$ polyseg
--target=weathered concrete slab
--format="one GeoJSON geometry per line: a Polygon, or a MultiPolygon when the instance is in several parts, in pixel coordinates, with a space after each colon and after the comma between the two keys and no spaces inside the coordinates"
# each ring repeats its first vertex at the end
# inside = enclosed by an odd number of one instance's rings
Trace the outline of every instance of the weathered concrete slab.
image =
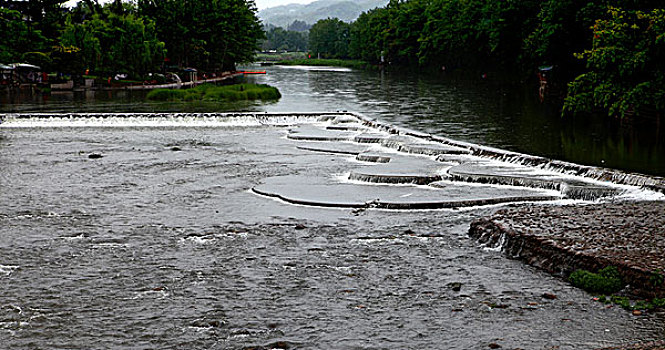
{"type": "Polygon", "coordinates": [[[449,168],[448,173],[453,180],[460,181],[530,187],[550,189],[561,191],[566,197],[575,199],[594,200],[603,197],[619,195],[622,191],[617,186],[605,185],[598,182],[584,181],[580,179],[575,179],[551,172],[547,172],[537,168],[505,163],[484,162],[482,163],[465,163],[449,168]]]}
{"type": "Polygon", "coordinates": [[[346,142],[331,142],[319,141],[317,142],[302,142],[298,144],[297,148],[299,149],[317,152],[331,153],[336,154],[340,154],[357,155],[368,151],[371,149],[366,145],[360,145],[356,143],[346,142]]]}
{"type": "Polygon", "coordinates": [[[390,162],[392,157],[384,154],[370,153],[361,153],[356,156],[356,160],[361,161],[375,163],[386,163],[390,162]]]}
{"type": "Polygon", "coordinates": [[[630,291],[639,296],[646,297],[665,297],[665,285],[653,276],[665,274],[665,206],[665,202],[638,202],[577,206],[532,206],[499,211],[494,216],[477,220],[471,224],[469,235],[488,247],[500,248],[503,253],[509,257],[523,260],[530,264],[556,274],[566,276],[578,269],[596,271],[607,266],[615,266],[621,274],[624,281],[629,284],[630,291]]]}
{"type": "Polygon", "coordinates": [[[354,138],[354,142],[361,143],[375,143],[379,144],[383,141],[389,138],[389,135],[381,133],[364,133],[362,134],[356,135],[354,138]]]}
{"type": "Polygon", "coordinates": [[[458,147],[445,145],[441,144],[427,143],[416,143],[412,144],[406,143],[399,146],[398,151],[408,153],[426,155],[435,156],[444,154],[457,155],[471,154],[471,150],[458,147]]]}
{"type": "Polygon", "coordinates": [[[554,198],[545,192],[529,189],[509,188],[451,183],[444,187],[373,185],[365,185],[341,182],[333,178],[321,178],[297,175],[276,177],[265,179],[262,184],[251,189],[256,193],[281,199],[289,203],[312,206],[348,208],[418,209],[429,209],[456,208],[524,201],[535,201],[550,200],[554,198]]]}
{"type": "Polygon", "coordinates": [[[358,133],[356,132],[341,130],[329,130],[311,125],[305,125],[297,128],[293,128],[287,136],[287,138],[294,140],[313,141],[348,141],[353,140],[353,137],[358,133]]]}
{"type": "Polygon", "coordinates": [[[367,131],[372,130],[366,126],[363,125],[358,123],[343,123],[341,124],[335,124],[327,126],[326,125],[326,129],[331,130],[352,131],[367,131]]]}
{"type": "Polygon", "coordinates": [[[422,185],[441,180],[446,176],[445,171],[455,164],[443,163],[435,161],[425,157],[412,157],[400,155],[390,155],[390,162],[351,170],[349,179],[359,181],[376,183],[397,184],[415,184],[422,185]]]}
{"type": "Polygon", "coordinates": [[[422,143],[422,140],[412,136],[402,135],[392,135],[382,140],[381,139],[381,144],[386,147],[398,150],[402,146],[408,144],[415,144],[422,143]]]}

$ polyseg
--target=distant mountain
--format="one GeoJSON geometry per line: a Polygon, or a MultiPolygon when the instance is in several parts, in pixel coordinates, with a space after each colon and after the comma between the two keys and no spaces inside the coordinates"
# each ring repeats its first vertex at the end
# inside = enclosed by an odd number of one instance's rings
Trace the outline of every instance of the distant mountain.
{"type": "Polygon", "coordinates": [[[258,17],[263,20],[264,25],[270,24],[285,28],[296,20],[307,22],[309,24],[315,24],[319,19],[334,18],[338,18],[346,22],[354,21],[362,12],[379,7],[385,7],[390,0],[362,0],[358,1],[342,0],[319,0],[306,5],[298,4],[292,4],[274,7],[265,9],[258,12],[258,17]]]}

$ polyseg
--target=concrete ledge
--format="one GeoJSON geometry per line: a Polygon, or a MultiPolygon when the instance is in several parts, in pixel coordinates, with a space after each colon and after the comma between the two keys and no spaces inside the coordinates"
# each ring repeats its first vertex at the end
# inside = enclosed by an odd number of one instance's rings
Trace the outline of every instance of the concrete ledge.
{"type": "Polygon", "coordinates": [[[557,275],[566,277],[575,270],[580,269],[595,271],[610,265],[617,268],[628,285],[627,291],[636,296],[645,298],[665,297],[665,283],[654,283],[654,274],[665,275],[665,215],[665,202],[632,202],[628,203],[577,206],[534,206],[515,209],[501,210],[491,217],[478,219],[471,224],[469,235],[488,248],[498,249],[510,258],[519,259],[557,275]]]}

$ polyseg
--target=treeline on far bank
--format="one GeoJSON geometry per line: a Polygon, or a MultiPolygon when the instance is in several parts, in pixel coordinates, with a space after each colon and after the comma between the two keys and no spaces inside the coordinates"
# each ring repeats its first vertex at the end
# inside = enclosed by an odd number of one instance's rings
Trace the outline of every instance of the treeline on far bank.
{"type": "Polygon", "coordinates": [[[214,72],[233,70],[236,63],[252,61],[257,47],[257,41],[265,37],[253,0],[212,0],[200,1],[176,0],[137,0],[130,2],[118,0],[102,3],[96,0],[80,0],[72,9],[65,6],[66,0],[33,0],[27,1],[1,1],[0,13],[0,63],[24,62],[39,65],[44,71],[78,75],[88,72],[95,75],[109,76],[122,72],[132,78],[140,78],[149,72],[160,72],[174,68],[195,67],[203,71],[214,72]]]}
{"type": "Polygon", "coordinates": [[[534,79],[541,67],[553,67],[540,76],[549,75],[546,89],[562,85],[563,114],[598,112],[620,117],[639,115],[663,116],[665,108],[665,13],[663,0],[391,0],[387,6],[365,12],[354,22],[349,24],[336,19],[321,20],[312,26],[309,35],[309,49],[312,54],[323,57],[360,59],[372,63],[451,71],[460,70],[511,76],[517,80],[534,79]]]}

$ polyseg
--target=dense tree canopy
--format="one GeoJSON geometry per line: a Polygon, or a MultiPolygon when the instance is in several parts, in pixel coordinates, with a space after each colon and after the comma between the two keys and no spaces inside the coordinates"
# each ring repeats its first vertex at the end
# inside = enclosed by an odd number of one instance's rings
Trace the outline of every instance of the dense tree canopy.
{"type": "Polygon", "coordinates": [[[540,66],[553,66],[553,74],[549,79],[555,85],[564,86],[572,80],[565,106],[565,113],[585,112],[600,109],[618,117],[647,111],[661,115],[665,114],[663,103],[663,40],[665,29],[662,24],[662,9],[665,5],[658,0],[392,0],[387,6],[363,13],[356,21],[350,24],[348,46],[329,44],[339,41],[339,32],[344,23],[336,19],[321,21],[310,30],[310,50],[314,53],[320,52],[326,56],[358,58],[371,63],[380,63],[382,56],[385,64],[408,65],[422,68],[507,73],[521,80],[532,78],[540,66]]]}
{"type": "Polygon", "coordinates": [[[47,40],[43,35],[41,31],[31,27],[24,21],[20,12],[3,8],[0,8],[0,37],[0,63],[8,63],[22,60],[23,54],[29,52],[37,52],[45,49],[47,45],[47,40]]]}
{"type": "Polygon", "coordinates": [[[223,69],[233,69],[238,62],[247,62],[252,60],[259,39],[264,38],[264,33],[256,14],[256,9],[253,0],[212,0],[198,1],[176,0],[138,0],[138,9],[140,14],[155,21],[159,38],[165,42],[169,60],[173,63],[188,66],[200,67],[208,70],[223,69]]]}
{"type": "Polygon", "coordinates": [[[336,18],[333,19],[329,18],[328,19],[320,20],[311,27],[309,35],[309,50],[316,55],[320,55],[325,58],[345,58],[349,57],[350,25],[336,18]]]}
{"type": "Polygon", "coordinates": [[[308,32],[311,27],[312,26],[303,21],[295,20],[295,21],[288,25],[287,28],[288,31],[304,32],[308,32]]]}
{"type": "MultiPolygon", "coordinates": [[[[165,53],[164,48],[164,43],[158,40],[156,36],[154,23],[148,19],[144,19],[131,14],[119,14],[108,12],[96,13],[89,19],[81,23],[72,23],[71,19],[68,19],[60,39],[63,50],[60,52],[67,52],[66,48],[70,48],[71,53],[79,53],[74,61],[68,61],[67,65],[73,65],[80,73],[85,68],[101,73],[132,73],[140,76],[150,72],[159,70],[165,53]]],[[[61,61],[61,70],[66,71],[67,67],[61,61]]]]}
{"type": "Polygon", "coordinates": [[[285,30],[280,27],[274,27],[266,32],[266,39],[262,42],[261,47],[264,51],[271,50],[283,50],[292,52],[307,51],[308,47],[308,32],[302,32],[291,30],[285,30]]]}
{"type": "Polygon", "coordinates": [[[5,63],[23,61],[30,57],[30,63],[42,64],[46,70],[55,69],[59,71],[80,74],[86,69],[103,74],[112,72],[125,73],[139,77],[144,74],[161,70],[165,59],[169,65],[179,67],[193,66],[205,70],[225,70],[234,69],[236,63],[251,61],[257,47],[257,43],[264,35],[253,0],[139,0],[132,2],[117,0],[102,5],[96,0],[81,0],[72,10],[63,7],[66,0],[33,0],[21,5],[18,11],[0,7],[0,62],[5,63]]]}
{"type": "Polygon", "coordinates": [[[593,41],[592,48],[578,55],[586,64],[588,71],[578,76],[569,86],[569,94],[564,105],[564,111],[572,113],[581,111],[590,112],[599,109],[607,110],[610,115],[623,117],[644,112],[665,112],[665,10],[657,9],[649,12],[621,10],[617,8],[609,8],[609,19],[597,20],[593,27],[593,41]]]}

